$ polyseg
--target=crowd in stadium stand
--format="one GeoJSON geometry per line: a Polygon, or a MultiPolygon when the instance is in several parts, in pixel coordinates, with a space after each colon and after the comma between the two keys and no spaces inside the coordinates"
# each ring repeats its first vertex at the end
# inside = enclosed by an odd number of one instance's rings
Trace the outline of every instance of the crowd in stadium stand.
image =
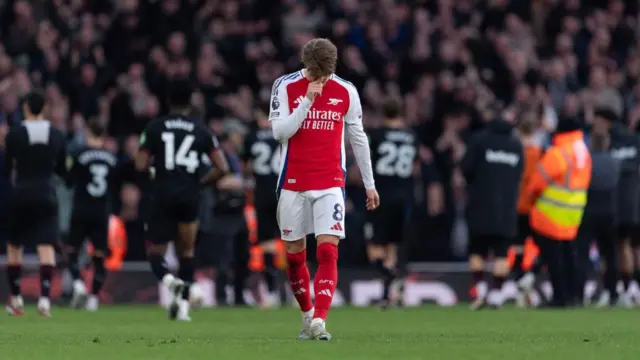
{"type": "MultiPolygon", "coordinates": [[[[43,88],[50,106],[48,118],[68,136],[70,149],[82,142],[87,121],[95,117],[107,120],[111,146],[126,163],[138,149],[138,136],[149,120],[167,111],[165,93],[168,80],[188,76],[199,89],[192,102],[195,110],[217,135],[244,135],[254,120],[254,110],[266,106],[274,79],[300,68],[299,48],[313,37],[328,37],[340,48],[338,73],[359,89],[365,113],[365,126],[374,127],[380,123],[379,106],[388,96],[402,99],[406,121],[416,129],[423,145],[420,154],[423,169],[416,173],[416,199],[409,250],[411,260],[452,260],[465,254],[459,250],[463,224],[464,180],[455,165],[471,132],[483,127],[483,123],[524,105],[540,108],[540,137],[542,142],[560,117],[577,117],[587,128],[596,106],[608,106],[635,129],[640,119],[640,59],[638,2],[631,0],[403,0],[104,0],[0,0],[0,116],[2,133],[21,120],[20,98],[33,88],[43,88]]],[[[145,196],[132,169],[124,175],[115,210],[125,220],[130,236],[130,259],[144,257],[143,226],[145,196]]],[[[361,188],[358,176],[349,176],[348,193],[350,259],[340,261],[364,262],[364,191],[350,191],[361,188]]],[[[9,186],[4,178],[0,182],[0,207],[9,186]]]]}

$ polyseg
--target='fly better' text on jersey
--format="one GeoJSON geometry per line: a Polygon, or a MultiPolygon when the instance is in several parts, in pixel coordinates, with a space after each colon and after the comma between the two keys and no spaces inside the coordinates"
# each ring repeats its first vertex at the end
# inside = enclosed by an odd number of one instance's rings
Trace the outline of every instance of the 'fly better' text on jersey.
{"type": "MultiPolygon", "coordinates": [[[[345,125],[362,123],[362,111],[357,91],[352,84],[334,75],[326,82],[320,95],[316,97],[311,106],[306,112],[305,117],[296,133],[281,145],[281,162],[278,188],[293,191],[322,190],[337,187],[344,187],[346,170],[345,157],[345,125]]],[[[288,117],[304,101],[309,81],[302,73],[302,70],[279,78],[274,85],[271,100],[270,119],[288,117]]]]}

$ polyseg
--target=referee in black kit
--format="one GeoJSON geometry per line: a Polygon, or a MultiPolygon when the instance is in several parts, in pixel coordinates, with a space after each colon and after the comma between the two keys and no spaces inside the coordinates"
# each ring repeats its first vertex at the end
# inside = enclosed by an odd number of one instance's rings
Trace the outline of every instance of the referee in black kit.
{"type": "Polygon", "coordinates": [[[6,310],[12,315],[22,315],[24,311],[20,288],[20,280],[22,268],[22,255],[24,246],[36,245],[40,263],[41,296],[37,308],[41,316],[50,316],[50,290],[55,264],[55,255],[54,244],[59,240],[58,203],[55,191],[54,172],[64,178],[66,171],[66,145],[64,135],[53,127],[49,121],[44,119],[45,99],[40,92],[32,92],[25,97],[22,107],[25,118],[23,123],[11,129],[6,138],[5,165],[5,176],[13,180],[14,187],[9,196],[7,216],[9,237],[7,249],[7,272],[11,296],[6,310]]]}

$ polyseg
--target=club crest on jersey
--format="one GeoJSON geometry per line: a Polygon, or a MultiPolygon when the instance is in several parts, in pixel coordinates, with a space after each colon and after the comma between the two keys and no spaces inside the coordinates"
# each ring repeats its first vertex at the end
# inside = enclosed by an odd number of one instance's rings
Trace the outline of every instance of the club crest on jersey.
{"type": "Polygon", "coordinates": [[[343,101],[342,99],[330,98],[329,97],[328,105],[335,105],[333,106],[337,105],[343,101]]]}
{"type": "Polygon", "coordinates": [[[271,106],[273,110],[277,110],[279,108],[280,104],[280,103],[277,97],[274,97],[272,101],[271,106]]]}

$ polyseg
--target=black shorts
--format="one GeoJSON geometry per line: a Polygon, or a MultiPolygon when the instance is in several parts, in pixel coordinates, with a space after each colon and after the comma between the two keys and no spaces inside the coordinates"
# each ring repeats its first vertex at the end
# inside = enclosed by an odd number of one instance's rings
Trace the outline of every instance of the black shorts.
{"type": "Polygon", "coordinates": [[[169,198],[153,197],[150,218],[147,224],[147,240],[153,244],[166,244],[176,239],[177,233],[177,225],[180,223],[192,223],[198,220],[200,200],[198,195],[185,196],[173,198],[169,198]]]}
{"type": "Polygon", "coordinates": [[[95,250],[106,252],[108,249],[109,215],[106,213],[93,213],[85,211],[78,211],[73,213],[71,218],[68,242],[69,245],[75,248],[81,247],[86,240],[90,241],[95,250]]]}
{"type": "Polygon", "coordinates": [[[618,239],[620,239],[620,241],[624,241],[629,240],[634,243],[634,238],[638,237],[636,236],[637,232],[638,224],[623,223],[619,223],[618,226],[618,239]]]}
{"type": "Polygon", "coordinates": [[[523,215],[521,213],[518,217],[518,232],[514,241],[512,245],[520,246],[524,245],[526,240],[531,234],[531,229],[529,219],[529,214],[523,215]]]}
{"type": "Polygon", "coordinates": [[[16,246],[47,245],[55,245],[59,239],[58,205],[54,189],[14,189],[8,197],[6,223],[9,244],[16,246]]]}
{"type": "Polygon", "coordinates": [[[258,241],[261,242],[272,240],[280,237],[280,231],[278,225],[276,216],[277,212],[277,201],[274,196],[272,201],[266,201],[256,202],[256,209],[255,207],[257,222],[257,229],[258,241]]]}
{"type": "Polygon", "coordinates": [[[491,253],[494,257],[503,258],[507,256],[508,249],[512,242],[512,239],[501,235],[486,235],[470,234],[469,238],[468,251],[469,255],[479,255],[486,258],[491,253]]]}
{"type": "Polygon", "coordinates": [[[381,202],[380,206],[368,216],[373,228],[373,235],[370,242],[375,245],[380,245],[397,244],[402,242],[404,238],[404,231],[408,217],[408,210],[407,201],[403,199],[392,200],[391,198],[381,202]]]}

